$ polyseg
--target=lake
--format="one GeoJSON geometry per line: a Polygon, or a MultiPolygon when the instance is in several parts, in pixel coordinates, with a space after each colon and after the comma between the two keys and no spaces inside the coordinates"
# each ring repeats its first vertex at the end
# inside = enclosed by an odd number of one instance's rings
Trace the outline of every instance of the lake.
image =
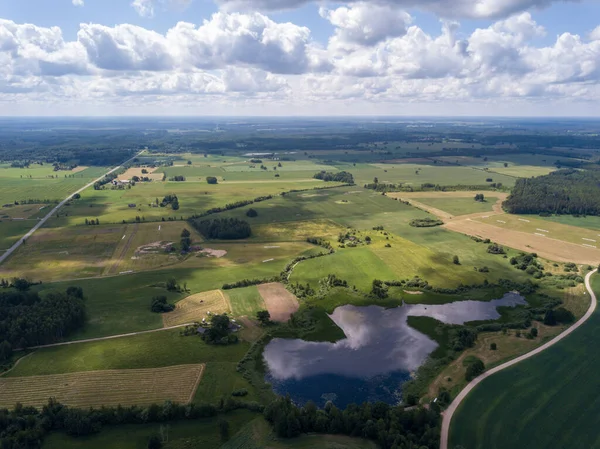
{"type": "Polygon", "coordinates": [[[467,321],[496,319],[500,317],[496,307],[503,306],[513,307],[527,303],[518,293],[511,292],[498,299],[487,302],[477,301],[461,301],[440,305],[409,305],[388,309],[377,306],[359,307],[348,305],[336,308],[330,317],[345,332],[346,338],[335,343],[323,342],[310,342],[298,339],[274,339],[266,346],[263,354],[268,369],[266,380],[271,383],[275,392],[282,395],[289,394],[294,402],[301,405],[311,400],[321,407],[329,400],[343,409],[348,403],[376,402],[381,401],[395,405],[401,398],[401,386],[437,347],[437,342],[407,325],[407,316],[427,316],[449,324],[462,324],[467,321]]]}

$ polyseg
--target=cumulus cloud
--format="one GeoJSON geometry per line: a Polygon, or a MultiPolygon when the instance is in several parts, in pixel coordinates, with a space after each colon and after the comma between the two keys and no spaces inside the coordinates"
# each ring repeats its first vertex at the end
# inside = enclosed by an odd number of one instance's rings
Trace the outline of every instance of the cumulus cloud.
{"type": "MultiPolygon", "coordinates": [[[[432,12],[444,18],[471,18],[475,19],[490,18],[496,19],[507,17],[515,13],[525,11],[532,8],[544,8],[560,0],[370,0],[369,5],[384,5],[398,9],[415,8],[432,12]]],[[[216,0],[219,5],[228,10],[258,10],[267,11],[293,9],[311,2],[313,0],[216,0]]],[[[365,0],[350,0],[349,3],[363,3],[365,0]]],[[[579,0],[566,0],[576,2],[579,0]]]]}
{"type": "Polygon", "coordinates": [[[72,4],[75,6],[81,7],[84,6],[84,0],[72,0],[72,4]]]}
{"type": "Polygon", "coordinates": [[[373,45],[389,37],[400,36],[406,34],[406,27],[412,20],[409,14],[404,11],[385,5],[370,4],[362,2],[348,7],[340,7],[334,10],[330,10],[322,7],[319,11],[320,15],[330,21],[336,29],[334,38],[341,44],[373,45]]]}

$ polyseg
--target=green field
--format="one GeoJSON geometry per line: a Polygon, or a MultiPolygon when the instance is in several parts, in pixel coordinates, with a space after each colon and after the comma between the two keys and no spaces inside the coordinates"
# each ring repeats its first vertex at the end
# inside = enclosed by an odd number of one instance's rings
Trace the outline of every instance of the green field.
{"type": "Polygon", "coordinates": [[[415,200],[426,205],[439,209],[452,215],[458,216],[463,215],[476,213],[491,212],[493,206],[497,200],[497,198],[491,196],[485,195],[486,201],[482,202],[474,201],[474,198],[416,198],[415,200]]]}
{"type": "MultiPolygon", "coordinates": [[[[450,437],[450,448],[461,446],[471,449],[502,449],[509,448],[520,449],[553,448],[588,449],[600,446],[600,439],[597,430],[600,425],[600,403],[597,398],[597,378],[600,367],[600,358],[594,344],[600,337],[600,311],[598,308],[593,316],[579,329],[562,341],[540,354],[492,376],[481,383],[473,390],[459,408],[452,422],[450,437]]],[[[600,292],[600,277],[596,274],[593,278],[594,292],[600,292]]]]}
{"type": "Polygon", "coordinates": [[[0,251],[8,249],[32,228],[36,224],[36,220],[0,220],[0,251]]]}
{"type": "Polygon", "coordinates": [[[567,225],[579,227],[588,229],[596,231],[600,231],[600,217],[596,216],[585,216],[575,217],[571,215],[554,215],[550,217],[535,217],[541,220],[567,225]]]}
{"type": "MultiPolygon", "coordinates": [[[[150,437],[161,434],[161,423],[153,423],[151,424],[127,425],[104,428],[99,434],[77,438],[58,433],[51,434],[44,442],[42,449],[78,449],[84,447],[88,449],[147,449],[150,437]]],[[[169,449],[182,449],[193,448],[218,449],[223,444],[219,432],[218,422],[216,418],[172,422],[162,425],[165,436],[168,432],[168,442],[162,448],[169,449]]],[[[229,424],[230,434],[234,434],[257,415],[249,411],[239,410],[222,416],[229,424]]]]}
{"type": "Polygon", "coordinates": [[[258,291],[256,286],[251,286],[249,287],[241,288],[229,290],[225,290],[224,293],[228,298],[233,310],[234,315],[254,317],[259,310],[265,310],[266,308],[264,301],[258,291]]]}

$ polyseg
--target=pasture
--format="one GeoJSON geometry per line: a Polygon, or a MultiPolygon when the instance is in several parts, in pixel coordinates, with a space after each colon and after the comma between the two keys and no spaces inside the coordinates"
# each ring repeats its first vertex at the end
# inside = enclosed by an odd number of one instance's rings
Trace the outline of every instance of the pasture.
{"type": "Polygon", "coordinates": [[[251,286],[247,287],[228,290],[224,292],[231,306],[235,316],[243,316],[254,317],[258,311],[267,309],[265,303],[256,286],[251,286]]]}
{"type": "Polygon", "coordinates": [[[191,401],[195,394],[197,386],[201,379],[204,365],[182,365],[163,368],[120,370],[108,370],[40,376],[0,378],[0,407],[12,408],[17,402],[24,405],[40,408],[46,404],[51,396],[67,406],[83,408],[107,406],[149,405],[155,403],[162,403],[167,400],[183,404],[191,401]]]}
{"type": "Polygon", "coordinates": [[[0,251],[8,249],[28,232],[36,224],[35,220],[14,220],[0,219],[0,251]]]}
{"type": "MultiPolygon", "coordinates": [[[[54,433],[48,436],[42,445],[42,449],[79,449],[83,446],[87,449],[146,449],[150,438],[161,433],[161,427],[164,433],[168,435],[168,442],[163,446],[167,449],[189,449],[193,448],[212,449],[219,449],[223,443],[219,433],[219,429],[215,418],[200,419],[171,422],[165,425],[158,423],[139,424],[108,427],[104,427],[100,433],[85,437],[72,437],[62,433],[54,433]]],[[[239,410],[222,415],[222,419],[228,422],[231,436],[235,434],[247,423],[255,418],[257,414],[244,410],[239,410]]]]}
{"type": "Polygon", "coordinates": [[[486,196],[486,200],[482,202],[475,201],[473,198],[419,198],[418,202],[437,209],[441,210],[450,214],[453,216],[457,216],[478,213],[492,212],[494,204],[497,199],[491,196],[486,196]]]}
{"type": "Polygon", "coordinates": [[[297,299],[292,293],[287,290],[283,284],[279,283],[269,283],[267,284],[262,284],[257,286],[258,291],[263,299],[267,309],[269,312],[272,320],[278,322],[287,322],[293,313],[295,313],[299,308],[299,304],[297,299]]]}
{"type": "Polygon", "coordinates": [[[191,323],[205,319],[210,322],[210,314],[216,314],[231,313],[231,308],[226,298],[221,290],[213,290],[189,296],[177,302],[175,310],[162,314],[163,322],[165,327],[191,323]]]}
{"type": "MultiPolygon", "coordinates": [[[[596,309],[595,313],[583,326],[568,337],[540,354],[487,378],[470,393],[454,415],[450,430],[450,447],[461,446],[474,449],[537,448],[558,448],[585,449],[597,447],[599,443],[597,428],[600,424],[600,403],[597,399],[597,374],[600,367],[600,357],[593,343],[600,338],[600,310],[596,309]]],[[[600,277],[594,274],[592,286],[596,293],[600,292],[600,277]]]]}

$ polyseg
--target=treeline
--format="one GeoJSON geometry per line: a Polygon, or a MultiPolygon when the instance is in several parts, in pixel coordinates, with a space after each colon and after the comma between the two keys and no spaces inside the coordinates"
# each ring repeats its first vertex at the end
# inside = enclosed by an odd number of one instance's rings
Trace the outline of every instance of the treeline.
{"type": "Polygon", "coordinates": [[[224,207],[218,207],[212,208],[200,214],[191,215],[191,219],[200,218],[210,215],[222,212],[239,208],[256,203],[271,199],[274,197],[271,195],[267,195],[258,197],[252,200],[244,200],[226,204],[224,207]]]}
{"type": "Polygon", "coordinates": [[[191,224],[207,239],[234,240],[247,238],[251,236],[251,228],[248,222],[234,218],[221,218],[223,219],[203,220],[204,221],[190,220],[191,224]]]}
{"type": "Polygon", "coordinates": [[[348,172],[344,171],[334,173],[330,172],[322,171],[313,176],[313,178],[325,181],[326,182],[339,182],[349,184],[354,184],[354,179],[352,174],[348,172]]]}
{"type": "Polygon", "coordinates": [[[94,190],[100,190],[104,187],[103,186],[110,183],[120,175],[126,171],[126,167],[123,167],[111,173],[107,174],[101,179],[100,180],[95,182],[93,186],[94,190]]]}
{"type": "Polygon", "coordinates": [[[518,179],[511,194],[503,204],[504,208],[510,213],[521,214],[563,214],[586,215],[600,215],[600,170],[588,170],[582,171],[571,169],[564,169],[546,175],[533,178],[518,179]]]}
{"type": "Polygon", "coordinates": [[[323,410],[310,401],[303,407],[294,406],[289,397],[280,397],[265,408],[264,416],[273,425],[276,436],[284,438],[292,438],[304,433],[340,434],[369,439],[377,442],[382,449],[411,449],[422,448],[435,449],[439,448],[440,430],[440,413],[435,405],[429,410],[420,407],[408,411],[403,406],[393,406],[380,402],[375,403],[351,404],[344,410],[340,410],[329,401],[323,410]]]}
{"type": "Polygon", "coordinates": [[[51,292],[41,297],[37,292],[21,291],[0,292],[0,358],[8,359],[12,350],[18,348],[23,349],[28,347],[52,343],[60,340],[82,327],[85,321],[85,307],[82,290],[78,287],[70,287],[64,292],[51,292]]]}
{"type": "Polygon", "coordinates": [[[19,404],[12,410],[0,409],[0,447],[4,449],[37,449],[42,447],[44,436],[53,431],[64,432],[73,437],[83,437],[100,432],[103,427],[131,424],[161,423],[180,420],[191,420],[214,417],[221,413],[225,413],[239,409],[245,409],[257,412],[263,412],[264,408],[261,404],[228,398],[217,405],[205,404],[193,404],[181,405],[168,401],[161,405],[155,404],[145,407],[136,406],[128,407],[103,407],[99,409],[81,409],[68,407],[52,399],[40,410],[33,407],[25,407],[19,404]]]}

